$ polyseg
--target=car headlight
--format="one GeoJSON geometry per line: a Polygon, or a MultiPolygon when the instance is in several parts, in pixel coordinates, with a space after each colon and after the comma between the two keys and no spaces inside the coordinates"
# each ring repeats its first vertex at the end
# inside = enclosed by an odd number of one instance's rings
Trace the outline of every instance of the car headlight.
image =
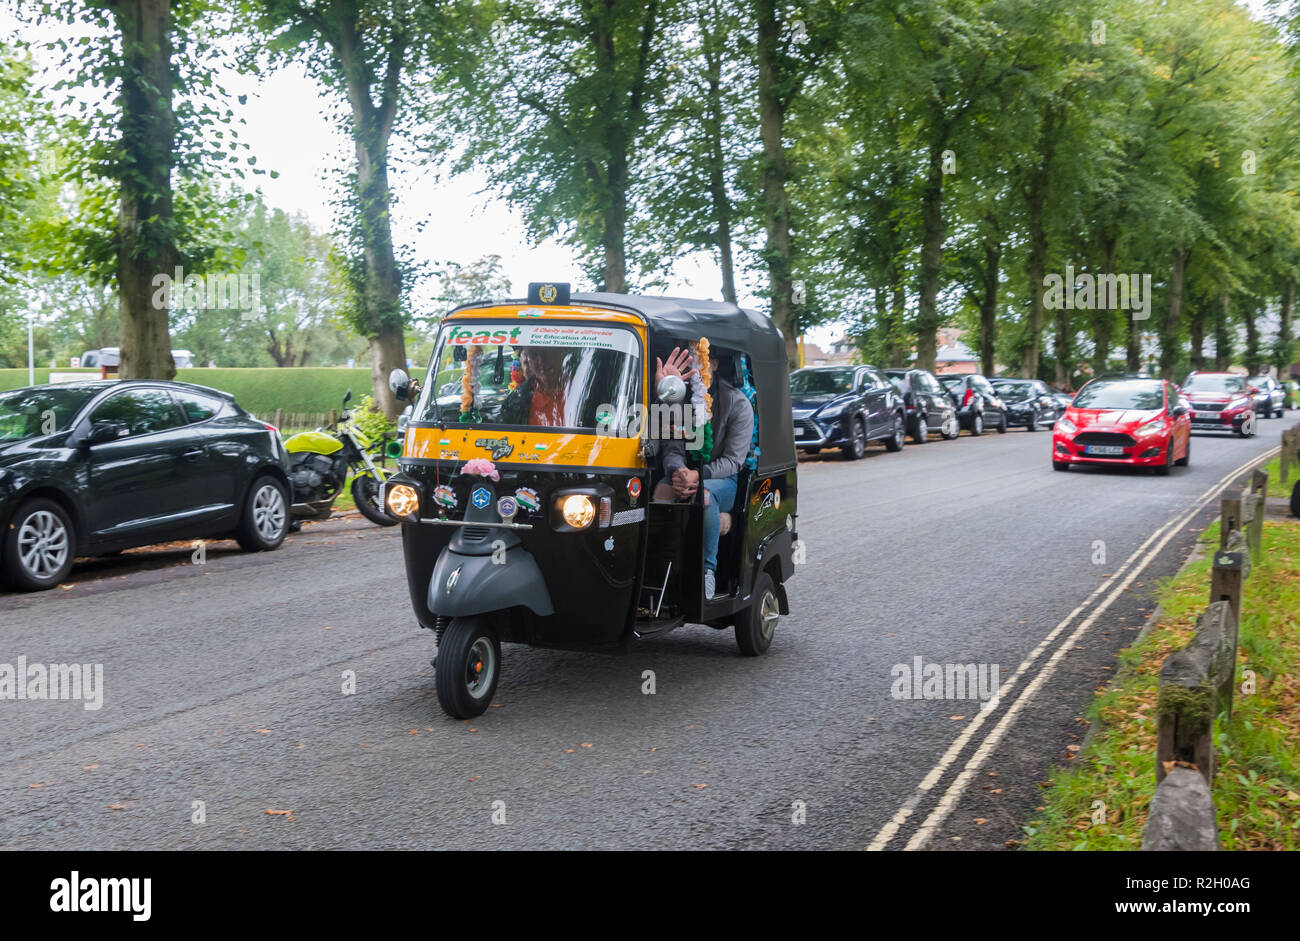
{"type": "Polygon", "coordinates": [[[1159,433],[1164,431],[1169,427],[1163,418],[1158,418],[1147,423],[1138,428],[1137,433],[1143,435],[1147,435],[1159,433]]]}
{"type": "Polygon", "coordinates": [[[416,489],[404,484],[397,484],[388,488],[385,502],[390,512],[395,516],[403,518],[407,517],[418,516],[419,506],[419,497],[416,489]]]}
{"type": "Polygon", "coordinates": [[[1229,409],[1234,409],[1244,407],[1250,404],[1252,400],[1250,396],[1243,396],[1231,401],[1227,407],[1229,409]]]}
{"type": "Polygon", "coordinates": [[[848,403],[838,405],[830,406],[817,413],[816,418],[826,420],[831,420],[839,417],[844,414],[848,407],[848,403]]]}
{"type": "Polygon", "coordinates": [[[573,494],[563,498],[561,506],[561,516],[567,524],[575,529],[584,529],[590,526],[595,518],[595,506],[591,497],[584,494],[573,494]]]}
{"type": "Polygon", "coordinates": [[[1056,423],[1056,429],[1068,434],[1072,434],[1077,431],[1077,426],[1067,417],[1062,416],[1056,423]]]}

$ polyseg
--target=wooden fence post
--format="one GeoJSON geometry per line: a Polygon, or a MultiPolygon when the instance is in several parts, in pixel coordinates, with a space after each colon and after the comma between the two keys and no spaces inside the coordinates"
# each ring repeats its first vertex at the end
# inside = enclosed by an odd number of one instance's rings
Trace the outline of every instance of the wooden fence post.
{"type": "Polygon", "coordinates": [[[1247,529],[1247,536],[1253,561],[1258,563],[1262,549],[1262,537],[1268,487],[1268,474],[1266,469],[1258,469],[1253,472],[1250,490],[1250,496],[1253,514],[1247,529]]]}
{"type": "Polygon", "coordinates": [[[1233,687],[1235,680],[1238,618],[1230,603],[1218,601],[1209,606],[1199,617],[1192,640],[1187,647],[1167,657],[1160,671],[1157,704],[1157,785],[1166,777],[1164,762],[1178,760],[1193,763],[1210,784],[1213,780],[1215,765],[1212,735],[1215,720],[1220,711],[1231,712],[1233,687]]]}
{"type": "Polygon", "coordinates": [[[283,409],[277,408],[274,413],[272,423],[277,428],[283,428],[283,409]]]}
{"type": "Polygon", "coordinates": [[[1243,535],[1240,530],[1234,530],[1230,535],[1227,546],[1215,553],[1213,560],[1210,600],[1211,604],[1225,600],[1231,604],[1235,617],[1240,617],[1242,591],[1244,583],[1250,572],[1250,558],[1243,535]]]}
{"type": "Polygon", "coordinates": [[[1241,530],[1241,501],[1239,496],[1235,497],[1224,495],[1221,499],[1220,524],[1220,549],[1226,548],[1229,535],[1232,531],[1241,530]]]}

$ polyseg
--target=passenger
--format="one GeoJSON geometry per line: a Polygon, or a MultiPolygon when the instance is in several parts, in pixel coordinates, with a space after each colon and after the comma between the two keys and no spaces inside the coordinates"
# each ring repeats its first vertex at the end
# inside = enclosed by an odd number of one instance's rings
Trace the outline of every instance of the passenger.
{"type": "MultiPolygon", "coordinates": [[[[715,377],[710,393],[712,400],[712,452],[708,461],[698,468],[688,466],[686,444],[681,439],[668,440],[663,446],[662,463],[666,478],[656,487],[654,498],[660,502],[687,501],[694,497],[702,480],[705,489],[703,539],[706,597],[712,598],[716,590],[717,553],[720,536],[720,513],[731,510],[736,501],[739,472],[744,465],[752,441],[754,418],[752,406],[744,394],[718,377],[719,358],[710,355],[711,374],[715,377]]],[[[696,369],[690,367],[690,351],[675,348],[666,362],[657,359],[656,386],[667,376],[677,376],[688,383],[696,369]]]]}
{"type": "Polygon", "coordinates": [[[502,423],[550,427],[567,427],[569,423],[566,416],[563,368],[568,349],[561,347],[523,347],[518,355],[524,379],[507,397],[502,407],[501,417],[502,423]]]}

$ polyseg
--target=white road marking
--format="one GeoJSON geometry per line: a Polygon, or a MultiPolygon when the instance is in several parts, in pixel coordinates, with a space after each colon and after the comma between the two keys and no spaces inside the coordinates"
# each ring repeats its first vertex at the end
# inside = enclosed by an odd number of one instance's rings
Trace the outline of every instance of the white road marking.
{"type": "Polygon", "coordinates": [[[1270,461],[1280,450],[1280,446],[1252,458],[1220,479],[1199,497],[1190,510],[1174,518],[1151,534],[1111,577],[1101,584],[1042,640],[1001,687],[988,707],[979,712],[917,786],[916,790],[874,837],[868,848],[869,852],[882,850],[893,839],[927,793],[934,788],[987,718],[1043,652],[1098,595],[1110,589],[1110,593],[1051,656],[1040,671],[997,723],[905,847],[909,850],[920,849],[956,806],[970,781],[1013,723],[1016,715],[1052,675],[1063,656],[1110,605],[1159,554],[1178,531],[1236,479],[1251,468],[1270,461]],[[1158,539],[1158,543],[1118,585],[1116,579],[1158,539]]]}

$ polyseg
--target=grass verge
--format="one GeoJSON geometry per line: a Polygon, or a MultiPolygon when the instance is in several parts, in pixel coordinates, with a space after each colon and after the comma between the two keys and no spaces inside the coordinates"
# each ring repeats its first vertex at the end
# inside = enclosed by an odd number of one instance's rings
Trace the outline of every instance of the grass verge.
{"type": "MultiPolygon", "coordinates": [[[[1232,718],[1220,714],[1214,734],[1219,765],[1213,788],[1221,848],[1231,850],[1260,849],[1291,850],[1300,845],[1300,752],[1293,744],[1300,739],[1300,520],[1265,521],[1262,558],[1246,584],[1239,638],[1237,687],[1232,718]],[[1254,674],[1255,692],[1242,693],[1248,670],[1254,674]]],[[[1098,693],[1087,715],[1095,731],[1069,767],[1053,771],[1039,812],[1024,826],[1026,850],[1107,850],[1140,848],[1148,808],[1155,789],[1155,703],[1159,670],[1166,656],[1188,644],[1198,615],[1208,603],[1211,560],[1207,554],[1157,589],[1163,617],[1143,639],[1120,654],[1116,679],[1098,693]]],[[[1218,548],[1218,522],[1201,537],[1207,549],[1218,548]]],[[[1270,468],[1270,481],[1277,480],[1276,460],[1270,468]]]]}

